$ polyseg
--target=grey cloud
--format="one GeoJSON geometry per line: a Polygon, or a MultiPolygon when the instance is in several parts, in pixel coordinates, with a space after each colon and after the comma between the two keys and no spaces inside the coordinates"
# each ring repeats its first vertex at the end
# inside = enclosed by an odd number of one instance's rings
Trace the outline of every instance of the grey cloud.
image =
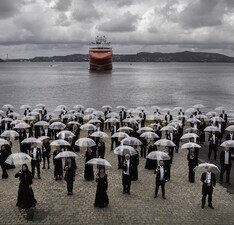
{"type": "Polygon", "coordinates": [[[57,4],[53,7],[57,10],[60,11],[65,11],[69,10],[70,6],[71,8],[72,0],[59,0],[55,3],[57,4]]]}

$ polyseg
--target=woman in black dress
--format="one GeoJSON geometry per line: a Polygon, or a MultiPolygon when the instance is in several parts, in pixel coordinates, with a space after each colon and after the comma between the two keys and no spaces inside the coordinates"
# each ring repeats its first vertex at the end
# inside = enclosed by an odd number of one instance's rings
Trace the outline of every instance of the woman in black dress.
{"type": "Polygon", "coordinates": [[[85,180],[93,180],[94,178],[93,166],[91,165],[86,164],[86,162],[87,162],[93,158],[94,158],[94,155],[90,147],[88,147],[88,148],[85,155],[85,167],[84,176],[85,180]]]}
{"type": "Polygon", "coordinates": [[[199,128],[199,129],[201,132],[200,136],[199,140],[200,138],[200,142],[202,145],[205,141],[205,134],[204,130],[206,127],[206,123],[203,118],[202,120],[201,118],[201,122],[199,128]]]}
{"type": "Polygon", "coordinates": [[[67,166],[65,168],[65,172],[66,170],[65,176],[64,178],[67,183],[67,195],[72,195],[73,193],[73,184],[75,180],[76,170],[76,166],[73,162],[71,158],[68,158],[67,161],[67,166]]]}
{"type": "Polygon", "coordinates": [[[2,179],[7,179],[8,177],[8,175],[7,171],[6,164],[5,162],[8,157],[8,155],[4,145],[1,146],[0,155],[0,165],[2,169],[2,179]]]}
{"type": "Polygon", "coordinates": [[[19,185],[17,202],[16,206],[17,206],[22,209],[30,209],[31,207],[35,207],[37,202],[35,198],[34,199],[34,194],[31,186],[32,184],[32,175],[28,168],[29,167],[25,164],[23,164],[22,167],[21,171],[18,172],[15,176],[17,179],[18,177],[20,181],[19,185]]]}
{"type": "Polygon", "coordinates": [[[96,179],[97,185],[96,196],[94,205],[97,207],[107,207],[109,203],[109,199],[107,194],[108,184],[107,174],[105,172],[105,168],[103,167],[99,167],[99,171],[98,176],[96,179]]]}
{"type": "Polygon", "coordinates": [[[57,179],[61,180],[63,176],[63,165],[62,160],[61,158],[57,159],[55,159],[56,155],[60,153],[61,152],[60,147],[61,146],[57,146],[56,150],[53,152],[53,156],[54,170],[54,176],[55,180],[59,180],[57,179]]]}
{"type": "MultiPolygon", "coordinates": [[[[146,161],[145,168],[149,170],[155,170],[157,167],[157,160],[152,160],[147,158],[146,161]]],[[[149,144],[148,147],[148,153],[147,155],[151,153],[153,151],[157,151],[157,147],[154,143],[154,140],[152,139],[149,144]]]]}
{"type": "Polygon", "coordinates": [[[198,164],[198,158],[197,156],[194,148],[193,147],[190,151],[189,149],[189,152],[187,156],[189,171],[189,182],[194,183],[195,179],[195,174],[194,169],[198,164]]]}

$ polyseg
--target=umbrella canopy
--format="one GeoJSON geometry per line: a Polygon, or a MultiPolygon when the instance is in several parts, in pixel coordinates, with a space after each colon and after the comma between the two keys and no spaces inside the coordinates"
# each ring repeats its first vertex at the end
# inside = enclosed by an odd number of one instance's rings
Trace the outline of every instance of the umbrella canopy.
{"type": "Polygon", "coordinates": [[[111,109],[113,108],[109,105],[105,105],[101,107],[103,108],[101,109],[107,109],[107,108],[111,109]]]}
{"type": "Polygon", "coordinates": [[[55,108],[58,109],[67,109],[68,107],[64,105],[59,105],[55,108]]]}
{"type": "Polygon", "coordinates": [[[186,121],[192,123],[198,122],[196,123],[198,123],[202,122],[201,121],[195,117],[194,118],[190,118],[186,121]]]}
{"type": "Polygon", "coordinates": [[[87,113],[91,113],[96,110],[93,108],[87,108],[87,110],[86,108],[84,112],[87,113]]]}
{"type": "Polygon", "coordinates": [[[160,110],[160,107],[158,106],[154,105],[150,107],[154,110],[160,110]]]}
{"type": "Polygon", "coordinates": [[[35,123],[35,126],[49,126],[49,123],[45,121],[37,121],[39,122],[35,123]]]}
{"type": "Polygon", "coordinates": [[[181,106],[177,107],[174,107],[173,111],[176,111],[183,110],[183,107],[179,107],[181,106]]]}
{"type": "Polygon", "coordinates": [[[127,118],[122,121],[125,123],[136,123],[134,124],[138,123],[136,119],[132,118],[127,118]]]}
{"type": "Polygon", "coordinates": [[[155,145],[160,146],[174,147],[177,145],[173,144],[175,143],[167,139],[161,139],[157,141],[156,140],[155,145]]]}
{"type": "Polygon", "coordinates": [[[26,124],[28,123],[23,122],[22,123],[16,124],[14,128],[15,129],[25,129],[30,128],[30,125],[26,124]]]}
{"type": "Polygon", "coordinates": [[[42,143],[39,139],[31,137],[29,138],[24,139],[21,143],[24,144],[32,144],[33,143],[42,144],[42,143]]]}
{"type": "Polygon", "coordinates": [[[159,130],[162,131],[177,131],[175,130],[177,129],[172,126],[167,126],[163,127],[159,130]]]}
{"type": "Polygon", "coordinates": [[[96,144],[94,140],[90,138],[82,138],[78,139],[75,143],[75,145],[76,145],[80,147],[89,147],[96,146],[96,144]]]}
{"type": "Polygon", "coordinates": [[[137,145],[138,146],[143,144],[140,140],[134,137],[129,137],[125,138],[120,142],[124,145],[136,146],[137,145]]]}
{"type": "Polygon", "coordinates": [[[8,141],[4,139],[0,139],[0,146],[5,145],[9,145],[9,142],[8,141]]]}
{"type": "Polygon", "coordinates": [[[122,127],[121,127],[117,130],[118,132],[121,131],[125,132],[126,131],[133,131],[133,129],[129,127],[125,126],[124,126],[122,127]]]}
{"type": "Polygon", "coordinates": [[[50,139],[50,137],[48,136],[42,136],[38,138],[42,143],[45,139],[50,139]]]}
{"type": "Polygon", "coordinates": [[[105,116],[108,118],[119,118],[119,114],[115,112],[110,112],[112,113],[109,113],[105,116]]]}
{"type": "Polygon", "coordinates": [[[200,108],[205,108],[205,106],[201,104],[197,104],[192,106],[194,107],[192,108],[197,108],[202,109],[200,108]]]}
{"type": "Polygon", "coordinates": [[[216,132],[219,131],[219,128],[215,126],[209,126],[205,128],[204,131],[207,132],[214,132],[212,131],[216,132]]]}
{"type": "Polygon", "coordinates": [[[27,154],[23,153],[16,153],[9,155],[5,162],[10,165],[21,165],[25,164],[30,163],[32,158],[27,154]]]}
{"type": "Polygon", "coordinates": [[[231,132],[233,132],[234,130],[234,125],[232,125],[228,126],[225,130],[231,132]]]}
{"type": "Polygon", "coordinates": [[[190,143],[186,143],[181,146],[181,149],[185,149],[194,148],[201,148],[201,146],[193,142],[188,142],[190,143]]]}
{"type": "Polygon", "coordinates": [[[66,114],[61,117],[64,119],[75,119],[75,116],[71,114],[66,114]]]}
{"type": "Polygon", "coordinates": [[[187,108],[185,112],[190,114],[191,113],[192,113],[196,111],[195,108],[188,108],[188,110],[187,108]]]}
{"type": "Polygon", "coordinates": [[[120,146],[114,149],[114,152],[115,154],[123,156],[127,154],[132,155],[133,155],[137,154],[136,150],[132,147],[127,145],[122,145],[124,146],[120,146]]]}
{"type": "Polygon", "coordinates": [[[52,141],[50,145],[53,146],[70,146],[70,144],[66,141],[62,139],[60,139],[52,141]]]}
{"type": "Polygon", "coordinates": [[[13,105],[9,104],[5,104],[5,106],[4,104],[2,108],[7,109],[13,109],[14,108],[13,105]]]}
{"type": "Polygon", "coordinates": [[[8,130],[4,131],[1,135],[1,137],[5,137],[3,138],[10,137],[19,137],[19,133],[13,130],[8,130]]]}
{"type": "Polygon", "coordinates": [[[92,159],[87,162],[86,163],[86,164],[91,165],[95,165],[107,167],[112,167],[110,163],[106,160],[101,158],[94,158],[92,159]]]}
{"type": "Polygon", "coordinates": [[[27,121],[32,121],[36,118],[33,116],[27,116],[29,115],[22,117],[22,120],[27,121]]]}
{"type": "Polygon", "coordinates": [[[100,139],[100,137],[104,138],[108,138],[109,136],[104,132],[101,131],[97,131],[91,134],[93,135],[90,136],[95,137],[99,137],[100,139]]]}
{"type": "Polygon", "coordinates": [[[124,106],[119,106],[115,107],[118,109],[122,109],[126,110],[126,107],[124,106]]]}
{"type": "Polygon", "coordinates": [[[39,104],[36,105],[36,107],[42,108],[47,106],[44,104],[39,103],[39,104]]]}
{"type": "Polygon", "coordinates": [[[104,112],[95,110],[95,111],[92,112],[93,115],[98,116],[104,116],[104,112]]]}
{"type": "Polygon", "coordinates": [[[77,156],[74,152],[70,151],[62,151],[64,152],[60,152],[60,153],[56,155],[55,159],[62,158],[66,158],[77,157],[77,156]]]}
{"type": "Polygon", "coordinates": [[[31,108],[30,105],[22,105],[21,104],[20,109],[24,109],[31,108]]]}
{"type": "Polygon", "coordinates": [[[84,106],[80,104],[76,105],[72,108],[78,109],[82,109],[83,111],[84,107],[84,106]]]}
{"type": "Polygon", "coordinates": [[[217,107],[213,110],[220,111],[225,110],[225,107],[221,106],[219,107],[217,107]]]}
{"type": "Polygon", "coordinates": [[[202,163],[200,164],[196,167],[195,166],[194,170],[199,171],[199,170],[203,171],[207,169],[209,167],[213,167],[211,168],[215,170],[213,171],[220,172],[219,168],[214,164],[208,163],[202,163]]]}
{"type": "Polygon", "coordinates": [[[10,117],[20,117],[21,115],[19,113],[15,112],[12,112],[7,115],[10,117]]]}
{"type": "Polygon", "coordinates": [[[224,141],[221,145],[221,147],[225,147],[234,148],[234,140],[226,140],[228,141],[224,141]]]}
{"type": "Polygon", "coordinates": [[[51,129],[56,130],[60,130],[65,128],[66,126],[64,123],[60,122],[54,122],[48,127],[51,129]]]}
{"type": "Polygon", "coordinates": [[[74,125],[81,126],[81,124],[75,121],[71,121],[66,124],[68,125],[74,125]]]}
{"type": "Polygon", "coordinates": [[[140,135],[141,138],[150,139],[152,139],[159,138],[159,137],[156,133],[149,131],[147,132],[145,132],[140,135]]]}
{"type": "Polygon", "coordinates": [[[6,117],[2,119],[2,121],[7,122],[12,122],[13,120],[13,119],[6,117]]]}
{"type": "Polygon", "coordinates": [[[110,137],[115,138],[124,138],[129,137],[129,135],[125,133],[120,131],[121,132],[117,132],[115,133],[110,137]]]}
{"type": "Polygon", "coordinates": [[[95,125],[86,123],[87,124],[82,125],[80,128],[83,130],[87,130],[87,131],[91,130],[95,131],[93,130],[96,130],[96,126],[95,125]]]}
{"type": "Polygon", "coordinates": [[[218,113],[214,111],[208,111],[210,112],[206,113],[206,116],[218,116],[218,113]]]}
{"type": "Polygon", "coordinates": [[[207,119],[208,117],[207,116],[202,114],[199,114],[195,116],[196,118],[200,120],[203,119],[207,119]]]}
{"type": "Polygon", "coordinates": [[[138,130],[139,133],[145,132],[149,132],[152,131],[150,132],[155,131],[150,127],[143,127],[138,130]]]}
{"type": "Polygon", "coordinates": [[[24,123],[24,121],[22,120],[15,120],[13,121],[9,124],[14,125],[21,123],[24,123]]]}
{"type": "Polygon", "coordinates": [[[186,128],[185,131],[189,133],[199,132],[199,130],[198,129],[193,127],[188,127],[190,128],[186,128]]]}
{"type": "Polygon", "coordinates": [[[35,116],[39,115],[39,112],[35,111],[33,111],[29,113],[28,112],[27,116],[35,116]]]}
{"type": "Polygon", "coordinates": [[[213,120],[213,119],[217,122],[224,122],[226,121],[222,118],[218,116],[215,116],[213,117],[209,120],[213,120]]]}
{"type": "Polygon", "coordinates": [[[96,119],[92,119],[88,121],[88,125],[89,124],[102,123],[100,120],[96,119]]]}
{"type": "Polygon", "coordinates": [[[109,119],[105,120],[105,123],[119,123],[120,121],[118,119],[114,118],[110,117],[112,118],[107,118],[109,119]]]}
{"type": "Polygon", "coordinates": [[[60,131],[56,136],[60,139],[64,139],[63,140],[69,137],[70,136],[74,137],[75,136],[73,132],[72,134],[72,132],[67,130],[62,130],[64,131],[60,131]]]}
{"type": "Polygon", "coordinates": [[[161,151],[152,151],[151,153],[147,155],[147,158],[153,160],[170,160],[170,156],[166,153],[161,151]]]}
{"type": "Polygon", "coordinates": [[[198,138],[199,136],[197,134],[193,133],[188,133],[184,134],[181,138],[182,139],[187,139],[194,138],[198,138]]]}

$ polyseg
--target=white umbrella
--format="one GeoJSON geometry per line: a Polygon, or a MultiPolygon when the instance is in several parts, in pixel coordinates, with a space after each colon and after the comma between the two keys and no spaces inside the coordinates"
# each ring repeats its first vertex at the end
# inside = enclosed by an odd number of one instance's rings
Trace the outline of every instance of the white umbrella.
{"type": "Polygon", "coordinates": [[[99,131],[97,131],[91,134],[92,137],[97,137],[108,138],[109,137],[105,132],[99,131]]]}
{"type": "Polygon", "coordinates": [[[210,120],[216,119],[214,120],[217,122],[224,122],[226,121],[222,118],[218,116],[214,116],[216,117],[212,117],[210,120]]]}
{"type": "Polygon", "coordinates": [[[196,171],[201,169],[203,172],[205,168],[206,169],[209,167],[213,167],[211,168],[216,170],[214,171],[220,172],[219,168],[214,164],[208,163],[202,163],[200,164],[196,167],[193,169],[196,170],[196,171]]]}
{"type": "Polygon", "coordinates": [[[31,108],[30,105],[22,105],[21,104],[20,109],[24,109],[31,108]]]}
{"type": "Polygon", "coordinates": [[[120,121],[118,119],[114,118],[107,118],[109,119],[105,120],[105,123],[119,123],[120,121]]]}
{"type": "Polygon", "coordinates": [[[24,139],[21,143],[24,144],[32,144],[33,143],[42,144],[42,143],[39,139],[32,137],[24,139]]]}
{"type": "Polygon", "coordinates": [[[187,119],[189,117],[185,115],[178,115],[177,118],[180,119],[184,118],[187,119]]]}
{"type": "Polygon", "coordinates": [[[72,134],[72,132],[67,130],[62,130],[64,131],[60,131],[56,136],[60,139],[64,139],[69,137],[70,136],[74,137],[75,136],[73,132],[72,134]]]}
{"type": "Polygon", "coordinates": [[[22,123],[16,124],[14,128],[15,129],[25,129],[30,128],[30,125],[26,124],[28,123],[23,122],[22,123]]]}
{"type": "Polygon", "coordinates": [[[101,158],[94,158],[92,159],[87,162],[86,163],[86,164],[91,165],[95,165],[107,167],[112,167],[110,163],[106,160],[101,158]]]}
{"type": "Polygon", "coordinates": [[[0,139],[0,146],[5,145],[9,145],[9,142],[8,141],[4,139],[0,139]]]}
{"type": "Polygon", "coordinates": [[[174,147],[177,145],[173,144],[175,143],[167,139],[161,139],[157,141],[156,140],[155,145],[160,146],[174,147]]]}
{"type": "Polygon", "coordinates": [[[19,133],[13,130],[8,130],[4,131],[1,135],[1,137],[19,137],[19,133]]]}
{"type": "Polygon", "coordinates": [[[63,123],[61,122],[53,122],[49,127],[50,129],[57,130],[63,129],[67,126],[63,123]]]}
{"type": "Polygon", "coordinates": [[[33,116],[27,116],[29,115],[22,117],[22,120],[26,121],[30,121],[35,119],[35,117],[33,116]]]}
{"type": "Polygon", "coordinates": [[[45,121],[39,121],[33,125],[37,126],[49,126],[49,123],[45,121]]]}
{"type": "Polygon", "coordinates": [[[150,107],[154,110],[158,110],[156,109],[160,110],[160,107],[155,105],[150,107]]]}
{"type": "Polygon", "coordinates": [[[102,123],[100,120],[96,119],[92,119],[88,121],[88,125],[89,124],[102,123]]]}
{"type": "Polygon", "coordinates": [[[143,127],[138,130],[139,133],[146,132],[151,132],[149,131],[153,132],[154,130],[150,127],[143,127]]]}
{"type": "Polygon", "coordinates": [[[96,146],[96,144],[94,140],[90,138],[82,138],[78,139],[75,143],[75,145],[76,145],[80,147],[91,147],[96,146]]]}
{"type": "Polygon", "coordinates": [[[39,103],[39,104],[36,105],[36,107],[42,108],[47,106],[44,104],[39,103]]]}
{"type": "Polygon", "coordinates": [[[173,111],[176,111],[183,110],[183,107],[174,107],[173,111]]]}
{"type": "Polygon", "coordinates": [[[13,119],[6,117],[2,119],[2,121],[7,122],[12,122],[13,120],[13,119]]]}
{"type": "Polygon", "coordinates": [[[92,112],[93,115],[98,116],[104,116],[104,112],[95,110],[95,111],[92,112]]]}
{"type": "Polygon", "coordinates": [[[212,131],[216,132],[219,131],[219,128],[215,126],[209,126],[205,128],[204,131],[207,132],[214,132],[212,131]]]}
{"type": "Polygon", "coordinates": [[[48,136],[42,136],[38,138],[42,143],[45,139],[50,139],[50,137],[48,136]]]}
{"type": "Polygon", "coordinates": [[[62,139],[60,139],[52,141],[50,145],[53,146],[70,146],[70,144],[66,141],[62,139]]]}
{"type": "Polygon", "coordinates": [[[67,109],[68,107],[64,105],[59,105],[55,108],[58,109],[67,109]]]}
{"type": "Polygon", "coordinates": [[[115,133],[110,137],[115,138],[124,138],[129,137],[129,135],[125,133],[120,131],[121,132],[117,132],[115,133]]]}
{"type": "Polygon", "coordinates": [[[140,135],[141,138],[150,139],[159,138],[159,137],[156,133],[149,131],[147,132],[145,132],[140,135]]]}
{"type": "Polygon", "coordinates": [[[2,108],[7,109],[13,109],[14,108],[13,105],[9,104],[5,104],[5,106],[4,104],[2,108]]]}
{"type": "Polygon", "coordinates": [[[197,132],[201,132],[196,128],[192,127],[188,127],[190,128],[186,128],[185,131],[189,133],[197,132]]]}
{"type": "Polygon", "coordinates": [[[221,106],[219,107],[217,107],[213,110],[220,111],[225,110],[225,107],[221,106]]]}
{"type": "Polygon", "coordinates": [[[133,131],[133,129],[129,127],[124,126],[122,127],[121,127],[116,131],[120,132],[118,131],[124,131],[122,132],[127,131],[133,131]]]}
{"type": "Polygon", "coordinates": [[[187,139],[194,138],[194,139],[199,137],[197,134],[193,133],[188,133],[184,134],[181,138],[182,139],[187,139]]]}
{"type": "Polygon", "coordinates": [[[159,130],[162,131],[177,131],[175,130],[177,129],[172,126],[167,126],[163,127],[159,130]]]}
{"type": "Polygon", "coordinates": [[[118,109],[122,109],[126,110],[126,107],[124,106],[119,106],[115,107],[118,109]]]}
{"type": "Polygon", "coordinates": [[[19,113],[15,112],[12,112],[7,115],[10,117],[20,117],[21,115],[19,113]]]}
{"type": "Polygon", "coordinates": [[[191,118],[190,117],[187,121],[187,122],[194,123],[196,123],[194,122],[200,123],[201,121],[195,117],[191,118]]]}
{"type": "Polygon", "coordinates": [[[226,140],[228,141],[224,141],[221,145],[221,147],[225,147],[234,148],[234,140],[226,140]]]}
{"type": "Polygon", "coordinates": [[[87,131],[92,130],[94,130],[92,131],[96,130],[96,126],[92,124],[87,124],[87,123],[83,125],[80,127],[82,130],[89,130],[87,131]]]}
{"type": "Polygon", "coordinates": [[[111,109],[113,108],[109,105],[105,105],[101,107],[103,108],[101,109],[107,109],[107,108],[111,109]]]}
{"type": "Polygon", "coordinates": [[[134,137],[126,137],[128,138],[124,138],[121,142],[123,145],[127,145],[136,146],[137,145],[138,146],[143,144],[140,140],[134,137]]]}
{"type": "Polygon", "coordinates": [[[24,121],[22,120],[15,120],[11,122],[11,125],[15,125],[20,123],[24,123],[24,121]]]}
{"type": "Polygon", "coordinates": [[[78,109],[82,109],[83,111],[84,107],[84,106],[79,104],[77,105],[76,105],[72,108],[78,109]]]}
{"type": "Polygon", "coordinates": [[[208,116],[218,116],[218,113],[214,111],[209,111],[209,112],[205,114],[208,116]]]}
{"type": "Polygon", "coordinates": [[[234,125],[232,125],[228,126],[225,130],[231,132],[233,132],[234,130],[234,125]]]}
{"type": "Polygon", "coordinates": [[[27,116],[35,116],[39,115],[39,112],[35,111],[33,111],[29,113],[28,112],[27,116]]]}
{"type": "Polygon", "coordinates": [[[149,154],[148,154],[146,158],[153,160],[170,160],[170,156],[166,153],[161,151],[153,151],[149,154]]]}
{"type": "Polygon", "coordinates": [[[203,119],[207,119],[208,117],[207,116],[202,114],[199,114],[195,116],[196,118],[200,120],[203,119]]]}
{"type": "Polygon", "coordinates": [[[30,163],[32,158],[27,154],[23,153],[15,153],[10,155],[9,155],[5,162],[10,165],[20,165],[30,163]]]}
{"type": "Polygon", "coordinates": [[[105,116],[108,118],[119,118],[119,114],[115,112],[110,112],[112,113],[109,113],[105,116]]]}
{"type": "Polygon", "coordinates": [[[81,124],[75,121],[71,121],[66,124],[68,125],[74,125],[81,126],[81,124]]]}
{"type": "Polygon", "coordinates": [[[70,151],[62,151],[64,152],[60,152],[60,153],[56,155],[55,159],[62,158],[66,158],[77,157],[77,156],[74,152],[70,151]]]}
{"type": "Polygon", "coordinates": [[[195,148],[201,148],[201,146],[193,142],[188,142],[190,143],[186,143],[181,146],[181,149],[195,148]]]}
{"type": "Polygon", "coordinates": [[[63,119],[75,119],[75,116],[71,114],[65,114],[64,116],[63,114],[63,119]]]}
{"type": "Polygon", "coordinates": [[[194,107],[192,108],[197,108],[202,109],[200,108],[205,108],[205,106],[201,104],[197,104],[192,106],[194,107]]]}
{"type": "Polygon", "coordinates": [[[127,118],[122,121],[125,123],[136,123],[134,124],[138,123],[136,119],[132,118],[127,118]]]}
{"type": "Polygon", "coordinates": [[[137,154],[136,150],[132,147],[127,145],[122,145],[124,146],[120,146],[114,149],[114,152],[115,154],[123,156],[127,154],[132,155],[133,155],[137,154]]]}
{"type": "Polygon", "coordinates": [[[87,113],[91,113],[96,110],[93,108],[88,108],[83,112],[87,113]]]}
{"type": "Polygon", "coordinates": [[[195,108],[188,108],[188,110],[187,108],[185,112],[190,114],[191,113],[192,113],[196,111],[195,108]]]}

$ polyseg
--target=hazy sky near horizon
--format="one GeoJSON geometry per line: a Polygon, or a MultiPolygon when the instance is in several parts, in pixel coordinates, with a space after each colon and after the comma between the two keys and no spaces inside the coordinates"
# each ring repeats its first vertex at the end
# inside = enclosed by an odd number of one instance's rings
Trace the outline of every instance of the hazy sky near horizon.
{"type": "Polygon", "coordinates": [[[157,52],[171,52],[188,50],[195,51],[217,52],[229,55],[234,57],[234,0],[0,0],[0,58],[6,58],[6,54],[9,54],[9,58],[25,58],[37,56],[43,56],[64,55],[76,53],[87,53],[88,49],[89,43],[94,40],[96,35],[106,35],[108,39],[112,44],[114,49],[114,53],[136,53],[142,51],[157,52]]]}

